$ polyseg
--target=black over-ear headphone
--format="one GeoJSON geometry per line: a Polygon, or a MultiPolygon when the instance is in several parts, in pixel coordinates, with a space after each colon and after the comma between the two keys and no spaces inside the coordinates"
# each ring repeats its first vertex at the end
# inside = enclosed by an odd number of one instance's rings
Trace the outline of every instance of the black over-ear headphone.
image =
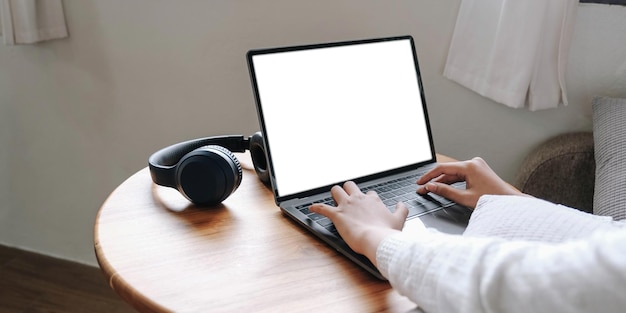
{"type": "Polygon", "coordinates": [[[151,155],[148,161],[152,180],[159,185],[175,188],[194,204],[206,206],[217,205],[223,201],[239,187],[242,177],[242,171],[240,163],[232,152],[241,152],[250,151],[255,170],[259,178],[264,184],[269,185],[269,175],[262,134],[258,132],[247,138],[241,135],[233,136],[222,136],[202,138],[178,143],[160,150],[151,155]]]}

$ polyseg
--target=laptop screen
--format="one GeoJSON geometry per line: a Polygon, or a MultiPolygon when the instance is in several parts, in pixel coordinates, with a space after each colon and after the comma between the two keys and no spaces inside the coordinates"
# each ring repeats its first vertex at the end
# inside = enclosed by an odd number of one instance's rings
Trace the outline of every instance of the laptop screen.
{"type": "Polygon", "coordinates": [[[310,191],[320,190],[345,181],[380,175],[434,161],[434,153],[417,61],[412,38],[408,36],[372,40],[249,51],[248,58],[260,122],[265,139],[273,186],[277,200],[305,195],[310,191]]]}

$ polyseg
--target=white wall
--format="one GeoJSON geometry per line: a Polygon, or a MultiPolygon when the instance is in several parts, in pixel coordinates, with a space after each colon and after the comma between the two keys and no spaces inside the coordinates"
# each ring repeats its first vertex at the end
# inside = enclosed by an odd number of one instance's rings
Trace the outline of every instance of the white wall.
{"type": "Polygon", "coordinates": [[[267,1],[224,0],[175,2],[163,0],[105,0],[64,1],[71,38],[30,46],[0,46],[0,243],[96,265],[93,250],[93,223],[98,209],[109,193],[126,178],[146,165],[146,158],[156,149],[176,141],[203,136],[235,133],[250,134],[258,128],[244,55],[247,50],[254,48],[408,34],[415,36],[438,151],[460,159],[482,155],[503,178],[511,180],[524,155],[540,142],[557,133],[591,129],[589,102],[594,94],[626,97],[626,8],[581,4],[568,75],[570,106],[543,112],[530,112],[505,108],[447,80],[441,75],[460,0],[386,1],[371,0],[267,1]]]}

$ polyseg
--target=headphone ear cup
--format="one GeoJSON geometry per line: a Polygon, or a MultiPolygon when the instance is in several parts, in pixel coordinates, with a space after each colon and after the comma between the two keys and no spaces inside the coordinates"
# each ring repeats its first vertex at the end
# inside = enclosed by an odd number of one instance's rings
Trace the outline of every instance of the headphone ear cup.
{"type": "Polygon", "coordinates": [[[205,206],[213,206],[222,202],[239,187],[242,179],[242,170],[239,162],[233,153],[224,147],[214,145],[210,145],[193,150],[181,158],[176,168],[176,188],[188,199],[195,204],[205,206]]]}
{"type": "Polygon", "coordinates": [[[270,186],[269,168],[264,145],[264,140],[261,132],[255,132],[250,138],[250,143],[249,149],[256,174],[263,184],[270,186]]]}

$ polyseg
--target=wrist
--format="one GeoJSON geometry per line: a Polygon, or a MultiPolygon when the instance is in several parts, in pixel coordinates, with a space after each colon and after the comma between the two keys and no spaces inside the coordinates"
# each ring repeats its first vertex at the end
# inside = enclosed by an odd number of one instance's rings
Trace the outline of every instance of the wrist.
{"type": "Polygon", "coordinates": [[[362,238],[362,245],[357,252],[362,254],[368,258],[376,267],[377,265],[376,254],[379,246],[386,238],[395,234],[401,233],[401,231],[395,229],[389,228],[372,227],[364,231],[362,238]]]}

